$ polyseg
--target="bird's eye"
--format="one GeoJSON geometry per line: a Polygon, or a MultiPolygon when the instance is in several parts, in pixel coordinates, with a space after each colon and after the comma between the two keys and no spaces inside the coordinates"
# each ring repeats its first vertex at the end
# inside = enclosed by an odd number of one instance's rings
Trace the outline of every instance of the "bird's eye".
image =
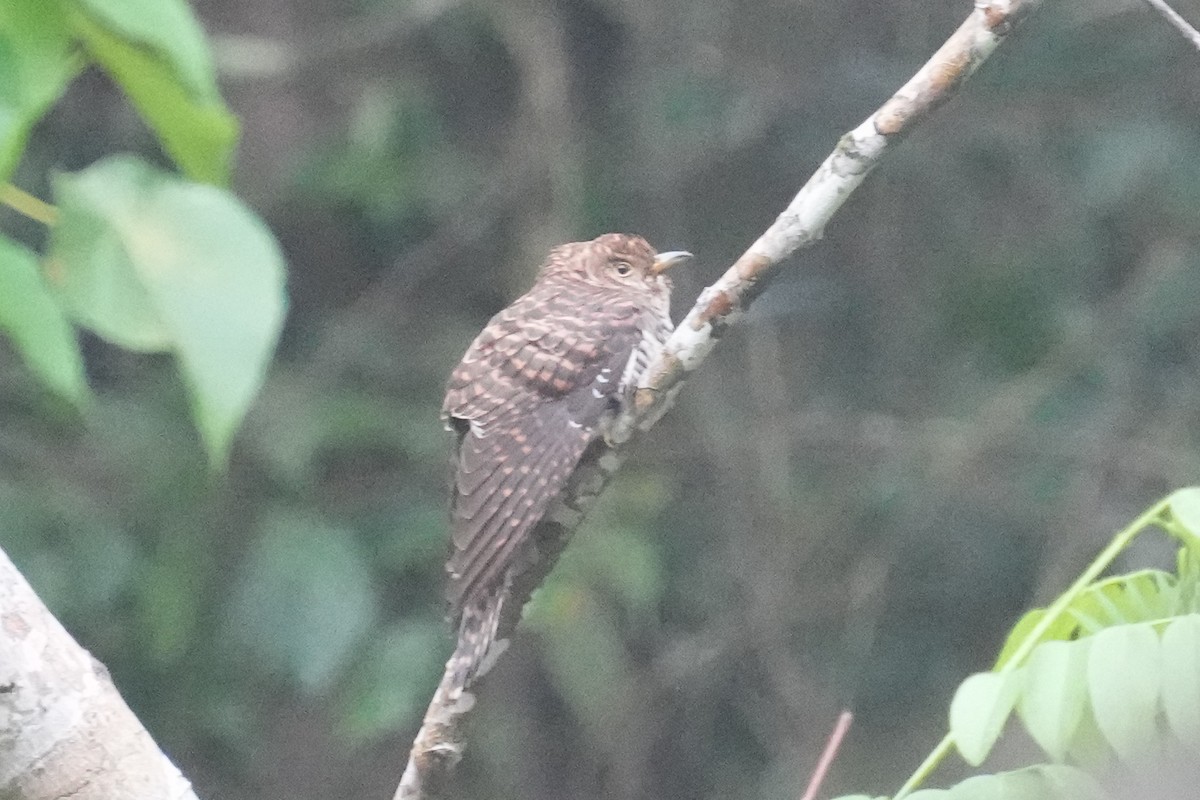
{"type": "Polygon", "coordinates": [[[627,262],[623,261],[619,261],[614,264],[614,268],[618,275],[625,276],[629,275],[632,271],[632,266],[627,262]]]}

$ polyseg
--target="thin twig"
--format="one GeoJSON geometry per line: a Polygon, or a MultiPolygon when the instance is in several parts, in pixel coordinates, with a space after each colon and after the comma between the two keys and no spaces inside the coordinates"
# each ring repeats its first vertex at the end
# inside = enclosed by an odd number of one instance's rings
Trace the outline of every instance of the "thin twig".
{"type": "MultiPolygon", "coordinates": [[[[778,218],[717,282],[703,292],[641,381],[633,403],[608,441],[593,444],[553,506],[529,534],[532,541],[563,544],[620,464],[626,445],[637,431],[648,429],[667,411],[686,377],[703,362],[727,327],[737,321],[771,280],[781,263],[796,250],[818,240],[826,223],[895,143],[953,95],[963,82],[990,56],[1015,26],[1040,4],[1042,0],[980,0],[969,17],[909,82],[856,129],[843,136],[835,149],[778,218]]],[[[462,748],[459,726],[471,706],[438,690],[429,707],[396,797],[412,800],[428,796],[427,788],[443,785],[462,748]]],[[[498,647],[514,630],[522,607],[535,587],[521,584],[518,576],[506,607],[510,616],[501,618],[495,638],[498,647]]],[[[538,554],[552,563],[559,553],[555,551],[538,554]]]]}
{"type": "Polygon", "coordinates": [[[1200,33],[1193,27],[1164,0],[1145,0],[1149,5],[1156,10],[1181,32],[1183,36],[1190,41],[1193,46],[1200,50],[1200,33]]]}
{"type": "Polygon", "coordinates": [[[811,777],[806,790],[800,800],[815,800],[831,765],[852,722],[853,716],[849,710],[844,710],[839,717],[811,777]]]}
{"type": "Polygon", "coordinates": [[[58,217],[58,211],[53,205],[49,204],[9,183],[2,183],[0,187],[0,203],[9,207],[27,217],[48,226],[54,225],[58,217]]]}

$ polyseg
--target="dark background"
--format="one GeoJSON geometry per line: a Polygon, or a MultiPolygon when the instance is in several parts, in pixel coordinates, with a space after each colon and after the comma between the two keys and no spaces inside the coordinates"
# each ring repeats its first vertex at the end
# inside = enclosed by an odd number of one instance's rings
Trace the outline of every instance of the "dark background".
{"type": "MultiPolygon", "coordinates": [[[[108,666],[129,702],[205,798],[389,798],[451,642],[440,605],[447,447],[437,416],[444,376],[488,317],[526,287],[550,245],[614,230],[642,233],[661,249],[689,248],[698,258],[675,274],[677,316],[774,218],[833,145],[908,78],[969,12],[969,3],[938,0],[742,1],[199,0],[193,5],[211,36],[226,98],[244,125],[236,190],[269,221],[289,256],[291,309],[276,362],[223,475],[208,472],[172,363],[84,339],[96,404],[82,419],[42,392],[7,348],[0,352],[0,540],[69,629],[108,666]]],[[[891,154],[809,250],[798,255],[682,393],[678,407],[643,441],[528,612],[522,632],[481,696],[461,774],[464,798],[797,798],[840,709],[858,715],[827,790],[893,792],[941,735],[950,693],[969,672],[988,666],[1020,610],[1057,594],[1115,531],[1166,491],[1195,481],[1200,463],[1200,233],[1200,54],[1141,4],[1047,3],[946,107],[891,154]]],[[[36,133],[16,183],[46,197],[52,171],[80,169],[106,153],[129,150],[162,161],[150,133],[103,75],[86,73],[36,133]]],[[[42,233],[5,212],[0,222],[35,245],[42,233]]],[[[993,767],[1037,757],[1019,747],[1001,752],[993,767]]],[[[1164,558],[1150,546],[1136,565],[1164,558]]]]}

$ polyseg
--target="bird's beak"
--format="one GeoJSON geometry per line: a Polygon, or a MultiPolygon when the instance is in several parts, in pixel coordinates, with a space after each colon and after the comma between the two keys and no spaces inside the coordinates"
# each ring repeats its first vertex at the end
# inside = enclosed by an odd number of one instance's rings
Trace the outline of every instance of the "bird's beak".
{"type": "Polygon", "coordinates": [[[651,268],[651,272],[656,275],[662,273],[676,265],[692,258],[693,256],[690,252],[684,251],[669,251],[658,254],[651,268]]]}

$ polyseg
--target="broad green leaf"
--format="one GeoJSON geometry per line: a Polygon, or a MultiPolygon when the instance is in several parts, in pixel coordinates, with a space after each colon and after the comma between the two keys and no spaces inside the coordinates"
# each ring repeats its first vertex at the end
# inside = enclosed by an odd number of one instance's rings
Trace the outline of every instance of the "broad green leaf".
{"type": "Polygon", "coordinates": [[[192,95],[200,99],[218,102],[219,96],[210,55],[203,31],[187,3],[182,0],[73,0],[74,4],[99,24],[131,43],[152,50],[167,61],[192,95]]]}
{"type": "MultiPolygon", "coordinates": [[[[1190,548],[1185,546],[1178,549],[1176,560],[1176,573],[1181,585],[1189,583],[1193,587],[1200,579],[1200,548],[1190,548]]],[[[1191,609],[1190,605],[1185,605],[1180,608],[1191,609]]]]}
{"type": "Polygon", "coordinates": [[[74,175],[62,175],[54,182],[61,213],[51,244],[54,281],[73,319],[119,345],[140,350],[174,351],[191,394],[197,424],[213,463],[223,462],[233,435],[260,386],[282,323],[285,304],[283,258],[267,227],[233,196],[215,187],[183,181],[130,157],[113,157],[74,175]]]}
{"type": "Polygon", "coordinates": [[[945,800],[1045,800],[1048,796],[1048,788],[1046,778],[1042,773],[1031,770],[1020,770],[1011,772],[971,777],[951,789],[947,794],[945,800]]]}
{"type": "Polygon", "coordinates": [[[1194,750],[1200,750],[1200,615],[1191,614],[1173,621],[1163,632],[1161,642],[1162,666],[1162,701],[1170,727],[1181,742],[1194,750]]]}
{"type": "Polygon", "coordinates": [[[1031,736],[1055,761],[1062,761],[1066,756],[1070,742],[1083,716],[1087,695],[1087,652],[1089,639],[1076,642],[1044,642],[1035,649],[1025,667],[1025,680],[1024,689],[1018,701],[1018,712],[1031,736]]]}
{"type": "Polygon", "coordinates": [[[1200,540],[1196,540],[1195,546],[1185,545],[1178,549],[1176,557],[1177,593],[1177,614],[1200,613],[1200,540]]]}
{"type": "Polygon", "coordinates": [[[348,664],[376,622],[379,614],[368,565],[360,552],[352,531],[331,526],[318,518],[278,512],[268,517],[250,548],[237,579],[228,611],[227,628],[235,641],[255,655],[266,669],[293,677],[305,691],[315,692],[325,687],[348,664]]]}
{"type": "MultiPolygon", "coordinates": [[[[1046,615],[1046,609],[1034,609],[1024,614],[1012,628],[997,659],[994,669],[998,670],[1006,665],[1046,615]]],[[[1053,640],[1067,640],[1077,636],[1078,624],[1063,613],[1037,638],[1041,642],[1053,640]]]]}
{"type": "Polygon", "coordinates": [[[1068,614],[1080,622],[1084,633],[1091,634],[1108,627],[1155,620],[1176,614],[1178,596],[1173,575],[1157,570],[1144,570],[1129,574],[1117,576],[1096,582],[1069,607],[1068,614]]]}
{"type": "Polygon", "coordinates": [[[1072,800],[1106,800],[1107,795],[1098,782],[1089,774],[1079,769],[1064,765],[1040,765],[1029,770],[1040,774],[1048,791],[1048,796],[1072,800]]]}
{"type": "Polygon", "coordinates": [[[238,134],[237,121],[215,93],[198,93],[178,75],[172,63],[163,56],[128,40],[84,13],[77,11],[71,15],[71,24],[91,56],[120,84],[142,116],[159,137],[167,153],[192,179],[222,185],[228,182],[232,157],[238,134]]]}
{"type": "Polygon", "coordinates": [[[1186,532],[1189,546],[1195,548],[1200,542],[1200,487],[1189,487],[1174,492],[1169,499],[1170,508],[1173,519],[1183,530],[1179,532],[1186,532]]]}
{"type": "Polygon", "coordinates": [[[949,714],[950,733],[964,759],[973,766],[977,766],[984,761],[1002,731],[1020,692],[1023,675],[1019,670],[1003,673],[988,672],[972,675],[961,684],[952,701],[949,714]]]}
{"type": "Polygon", "coordinates": [[[4,0],[0,5],[0,129],[0,182],[6,181],[19,161],[31,128],[55,100],[59,98],[78,67],[71,53],[65,18],[59,4],[45,0],[4,0]]]}
{"type": "Polygon", "coordinates": [[[967,779],[948,790],[921,790],[908,795],[906,800],[1105,800],[1106,795],[1094,779],[1080,770],[1061,765],[1038,765],[1008,772],[976,776],[967,779]]]}
{"type": "Polygon", "coordinates": [[[969,778],[956,786],[949,792],[946,800],[980,800],[991,797],[1000,800],[1046,800],[1050,798],[1060,798],[1064,800],[1102,800],[1104,793],[1094,779],[1079,770],[1061,765],[1040,765],[1008,772],[969,778]]]}
{"type": "MultiPolygon", "coordinates": [[[[1176,615],[1183,610],[1175,576],[1158,570],[1143,570],[1132,574],[1117,576],[1096,582],[1083,591],[1038,638],[1039,642],[1072,640],[1091,635],[1108,626],[1150,621],[1176,615]]],[[[1005,665],[1046,614],[1047,609],[1034,609],[1024,615],[1012,629],[996,662],[996,670],[1005,665]]]]}
{"type": "Polygon", "coordinates": [[[109,341],[127,349],[148,352],[164,351],[171,347],[173,340],[171,331],[162,318],[129,251],[133,246],[124,230],[133,227],[137,209],[149,202],[150,189],[125,159],[103,163],[75,176],[63,176],[54,183],[61,217],[52,230],[47,276],[68,314],[77,322],[109,341]],[[111,181],[107,177],[116,163],[122,164],[123,174],[111,181]],[[124,224],[112,218],[117,212],[131,221],[124,224]]]}
{"type": "Polygon", "coordinates": [[[81,354],[74,333],[61,308],[42,279],[34,253],[0,235],[0,327],[10,336],[26,363],[52,391],[77,404],[84,402],[88,393],[81,354]]]}
{"type": "Polygon", "coordinates": [[[1126,760],[1133,760],[1153,753],[1158,737],[1155,720],[1161,683],[1161,661],[1159,637],[1150,625],[1122,625],[1105,629],[1092,637],[1087,669],[1088,687],[1094,716],[1098,727],[1119,757],[1126,760]]]}
{"type": "Polygon", "coordinates": [[[1111,765],[1113,757],[1112,750],[1095,719],[1094,710],[1089,701],[1085,706],[1084,714],[1069,744],[1068,759],[1071,763],[1083,765],[1111,765]]]}

